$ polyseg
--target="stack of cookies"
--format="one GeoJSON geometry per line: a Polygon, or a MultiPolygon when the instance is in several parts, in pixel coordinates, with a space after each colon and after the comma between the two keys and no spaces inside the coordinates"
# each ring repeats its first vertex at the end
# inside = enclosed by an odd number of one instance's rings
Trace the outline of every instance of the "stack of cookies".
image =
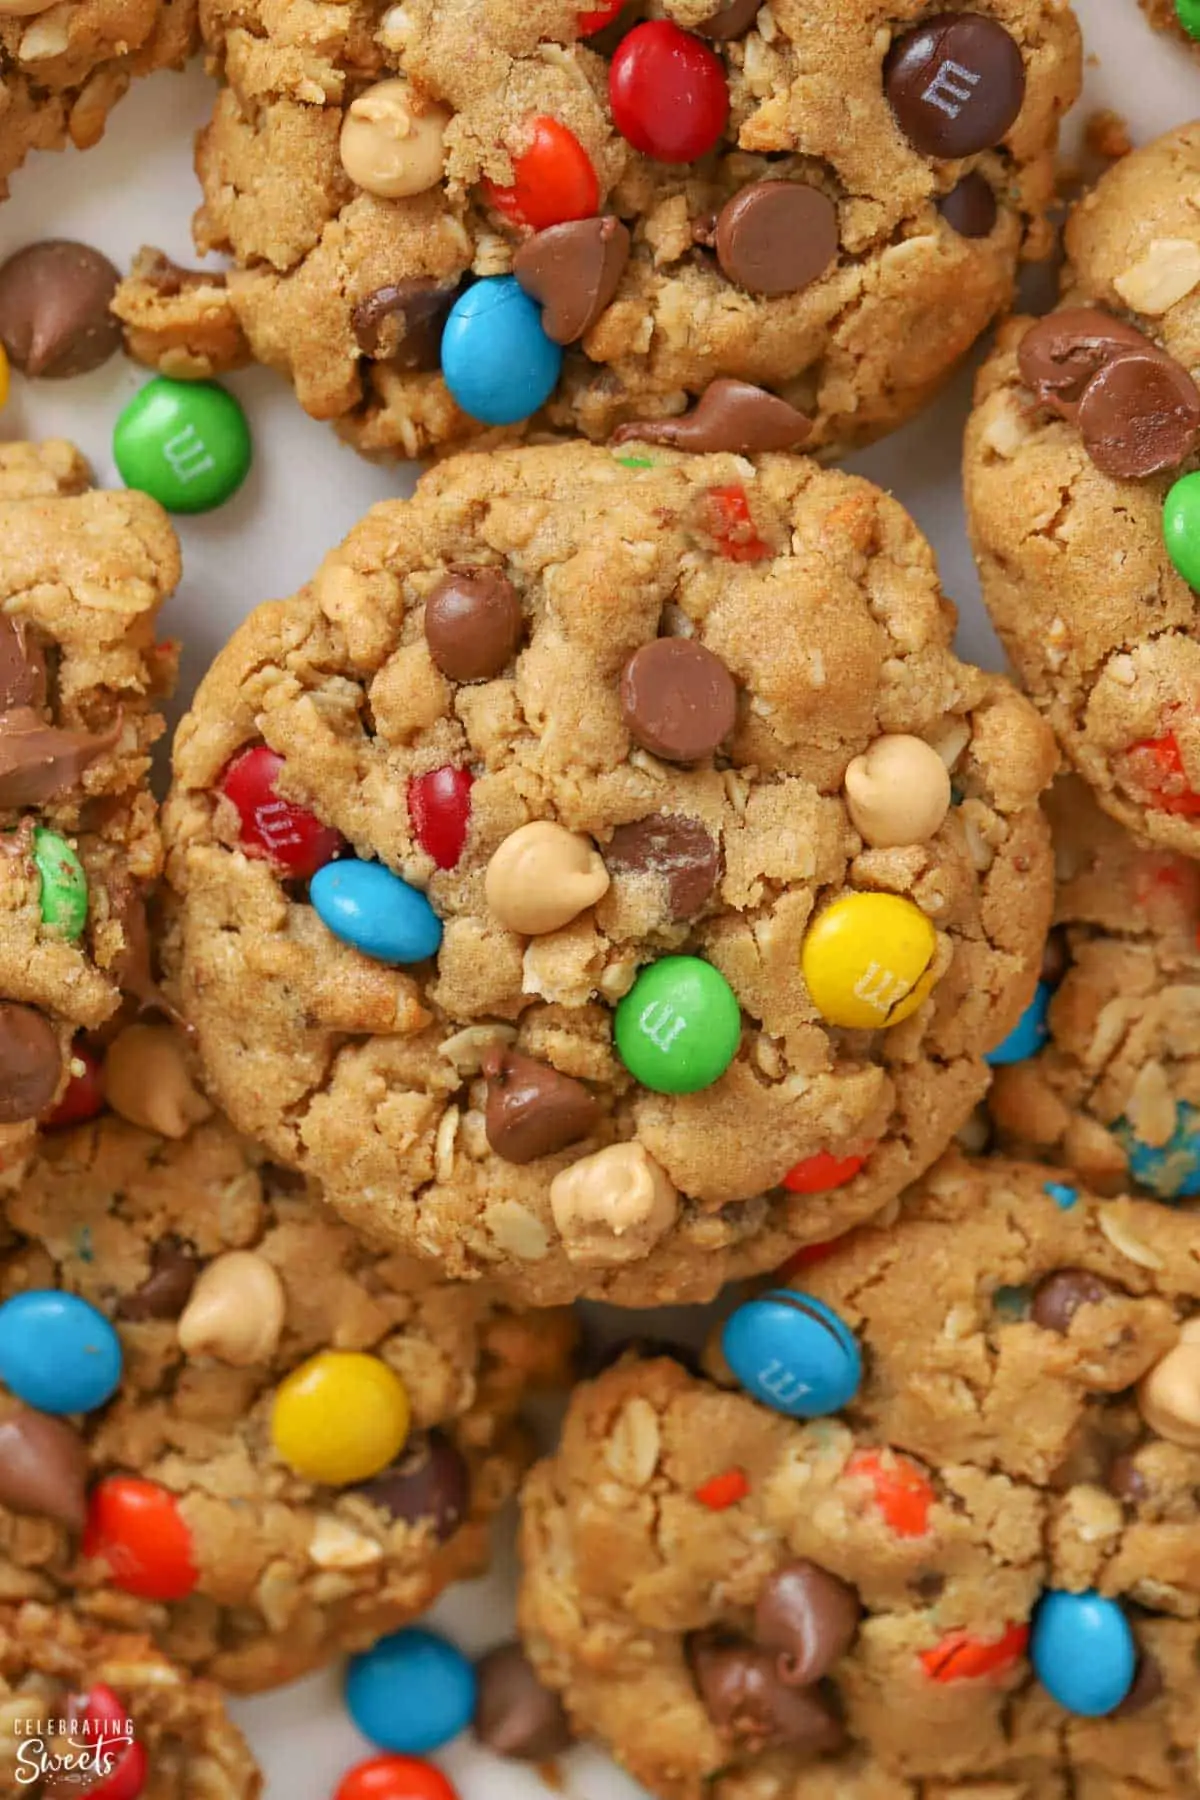
{"type": "MultiPolygon", "coordinates": [[[[932,15],[916,0],[664,0],[660,3],[201,0],[197,22],[219,87],[198,151],[197,243],[231,259],[216,277],[144,250],[116,294],[0,268],[0,336],[24,373],[91,367],[115,317],[164,405],[250,358],[283,372],[301,404],[364,455],[438,458],[410,497],[376,505],[290,599],[256,605],[210,666],[174,735],[170,794],[159,809],[148,776],[177,655],[156,624],[181,570],[171,521],[197,472],[231,493],[203,418],[158,444],[145,407],[126,492],[102,493],[66,443],[0,445],[0,1182],[0,1768],[43,1800],[250,1800],[260,1779],[222,1704],[350,1656],[349,1711],[385,1755],[348,1773],[337,1800],[455,1800],[425,1756],[470,1722],[488,1748],[539,1763],[587,1737],[664,1800],[1197,1800],[1200,1414],[1200,724],[1200,127],[1123,158],[1071,212],[1058,309],[1002,323],[966,433],[966,502],[986,600],[1015,679],[963,663],[931,547],[897,501],[834,463],[923,408],[1014,295],[1018,262],[1050,251],[1057,123],[1079,91],[1079,29],[1063,0],[992,0],[932,15]],[[487,1562],[492,1518],[523,1489],[521,1637],[472,1667],[412,1620],[487,1562]],[[523,1402],[576,1375],[577,1301],[639,1310],[571,1394],[559,1445],[538,1464],[523,1402]],[[686,1349],[654,1342],[644,1309],[713,1302],[686,1349]]],[[[142,22],[147,46],[194,22],[178,3],[142,22]]]]}

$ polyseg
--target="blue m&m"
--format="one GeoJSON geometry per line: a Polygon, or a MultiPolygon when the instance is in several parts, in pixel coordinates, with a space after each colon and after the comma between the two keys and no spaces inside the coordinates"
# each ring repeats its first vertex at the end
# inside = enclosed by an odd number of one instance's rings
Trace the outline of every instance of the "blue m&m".
{"type": "Polygon", "coordinates": [[[1051,985],[1043,980],[1038,983],[1033,999],[1008,1036],[985,1057],[985,1062],[992,1067],[1001,1067],[1024,1061],[1036,1055],[1046,1043],[1049,1033],[1048,1010],[1053,991],[1051,985]]]}
{"type": "Polygon", "coordinates": [[[1052,1698],[1068,1711],[1082,1717],[1101,1717],[1114,1711],[1131,1690],[1136,1672],[1137,1650],[1130,1624],[1120,1604],[1093,1591],[1075,1593],[1051,1589],[1043,1595],[1034,1616],[1029,1652],[1037,1678],[1052,1698]]]}
{"type": "Polygon", "coordinates": [[[345,1699],[352,1721],[365,1737],[387,1751],[422,1756],[450,1742],[469,1726],[475,1707],[478,1681],[472,1664],[455,1646],[431,1631],[409,1627],[385,1637],[367,1651],[351,1658],[346,1676],[345,1699]]]}
{"type": "Polygon", "coordinates": [[[1151,1145],[1138,1138],[1132,1125],[1123,1118],[1116,1123],[1115,1134],[1126,1151],[1130,1174],[1138,1184],[1163,1200],[1200,1196],[1200,1112],[1188,1102],[1178,1102],[1176,1109],[1175,1130],[1165,1144],[1151,1145]]]}
{"type": "Polygon", "coordinates": [[[819,1300],[793,1289],[775,1289],[739,1307],[724,1325],[721,1342],[725,1361],[743,1388],[763,1405],[792,1417],[811,1418],[835,1412],[853,1400],[862,1380],[862,1359],[857,1339],[835,1312],[819,1300]]]}
{"type": "Polygon", "coordinates": [[[415,963],[436,955],[442,941],[442,925],[425,895],[380,863],[348,859],[328,863],[316,872],[310,883],[309,896],[318,917],[333,934],[375,960],[395,964],[415,963]]]}
{"type": "Polygon", "coordinates": [[[16,1295],[0,1305],[0,1379],[15,1397],[41,1412],[60,1415],[93,1411],[107,1402],[121,1383],[122,1349],[115,1329],[101,1312],[80,1297],[56,1290],[32,1290],[16,1295]]]}
{"type": "Polygon", "coordinates": [[[468,415],[486,425],[499,426],[520,422],[536,412],[551,396],[561,373],[563,351],[543,330],[541,308],[511,276],[484,278],[466,289],[452,308],[446,323],[441,346],[442,375],[454,400],[468,415]]]}

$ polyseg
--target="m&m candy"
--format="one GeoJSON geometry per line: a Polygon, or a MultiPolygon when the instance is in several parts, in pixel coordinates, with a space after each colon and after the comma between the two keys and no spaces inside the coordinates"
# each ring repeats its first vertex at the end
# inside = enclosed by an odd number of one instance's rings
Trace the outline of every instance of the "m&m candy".
{"type": "Polygon", "coordinates": [[[458,1800],[457,1791],[442,1772],[430,1763],[412,1756],[385,1754],[366,1760],[347,1772],[337,1788],[334,1800],[458,1800]]]}
{"type": "Polygon", "coordinates": [[[1025,1061],[1034,1056],[1043,1048],[1049,1036],[1048,1011],[1053,989],[1045,980],[1038,982],[1033,998],[1017,1023],[1003,1041],[985,1056],[984,1060],[990,1067],[1001,1067],[1025,1061]]]}
{"type": "MultiPolygon", "coordinates": [[[[1173,484],[1164,502],[1162,523],[1164,542],[1171,561],[1179,574],[1192,588],[1200,588],[1200,470],[1182,477],[1173,484]]],[[[1197,19],[1200,23],[1200,0],[1192,0],[1196,7],[1197,19]]]]}
{"type": "Polygon", "coordinates": [[[112,1325],[94,1306],[76,1295],[56,1290],[31,1290],[15,1295],[0,1305],[0,1379],[14,1396],[35,1408],[54,1415],[88,1412],[106,1404],[120,1384],[123,1358],[120,1341],[112,1325]]]}
{"type": "Polygon", "coordinates": [[[78,941],[87,922],[89,900],[87,879],[82,865],[73,847],[60,835],[43,827],[36,827],[33,834],[32,857],[40,879],[39,905],[43,923],[58,930],[70,941],[78,941]]]}
{"type": "Polygon", "coordinates": [[[43,1122],[46,1129],[55,1130],[68,1128],[85,1122],[99,1114],[104,1105],[105,1093],[103,1065],[94,1052],[78,1038],[71,1047],[68,1084],[60,1100],[43,1122]]]}
{"type": "Polygon", "coordinates": [[[928,1530],[928,1515],[936,1496],[931,1481],[913,1460],[889,1449],[881,1450],[866,1449],[853,1452],[847,1462],[845,1472],[847,1477],[867,1481],[872,1489],[874,1503],[892,1532],[898,1537],[913,1538],[924,1536],[928,1530]]]}
{"type": "Polygon", "coordinates": [[[442,925],[425,895],[380,863],[349,858],[326,864],[311,878],[310,900],[320,920],[334,935],[375,960],[393,964],[411,964],[434,956],[442,941],[442,925]]]}
{"type": "Polygon", "coordinates": [[[862,1357],[856,1337],[825,1303],[792,1289],[776,1289],[738,1307],[722,1330],[721,1345],[726,1362],[743,1388],[761,1404],[794,1418],[812,1418],[835,1412],[852,1401],[862,1381],[862,1357]]]}
{"type": "Polygon", "coordinates": [[[914,1013],[932,991],[935,979],[930,966],[936,950],[936,931],[926,916],[913,902],[891,893],[848,893],[819,913],[807,932],[801,952],[802,973],[815,1008],[827,1022],[841,1027],[872,1030],[893,1026],[914,1013]]]}
{"type": "Polygon", "coordinates": [[[350,1659],[345,1686],[346,1705],[355,1725],[364,1736],[385,1750],[420,1756],[443,1746],[464,1731],[472,1719],[478,1689],[473,1664],[447,1641],[429,1630],[409,1627],[383,1638],[371,1649],[350,1659]]]}
{"type": "Polygon", "coordinates": [[[697,1092],[714,1084],[733,1061],[740,1039],[742,1014],[728,981],[711,965],[693,956],[667,956],[645,968],[616,1008],[614,1030],[617,1051],[628,1070],[643,1086],[657,1092],[678,1094],[697,1092]]]}
{"type": "Polygon", "coordinates": [[[317,1484],[340,1486],[370,1479],[394,1461],[409,1436],[410,1408],[407,1392],[398,1375],[381,1358],[358,1352],[326,1351],[313,1356],[290,1373],[277,1389],[271,1423],[272,1437],[279,1456],[302,1477],[317,1484]]]}
{"type": "Polygon", "coordinates": [[[279,795],[277,784],[285,759],[265,745],[256,745],[238,754],[228,765],[219,783],[220,792],[236,807],[240,821],[239,843],[251,854],[264,856],[289,877],[308,879],[347,848],[340,832],[323,824],[311,810],[279,795]]]}
{"type": "Polygon", "coordinates": [[[465,846],[471,811],[471,790],[474,778],[469,770],[446,765],[410,780],[407,797],[410,820],[419,843],[440,870],[456,867],[465,846]]]}
{"type": "Polygon", "coordinates": [[[1183,30],[1192,37],[1200,41],[1200,0],[1175,0],[1175,10],[1178,21],[1183,30]]]}
{"type": "Polygon", "coordinates": [[[150,1768],[145,1747],[133,1737],[133,1726],[127,1711],[113,1690],[105,1684],[96,1684],[87,1695],[83,1710],[83,1731],[76,1734],[91,1754],[93,1765],[107,1770],[98,1783],[89,1782],[84,1791],[88,1800],[138,1800],[146,1784],[150,1768]]]}
{"type": "Polygon", "coordinates": [[[652,20],[635,27],[623,40],[611,60],[609,86],[611,112],[617,129],[638,151],[661,162],[677,164],[693,162],[713,149],[720,139],[729,115],[729,93],[722,61],[702,39],[665,20],[652,20]]]}
{"type": "Polygon", "coordinates": [[[146,384],[120,414],[113,433],[113,456],[125,485],[151,495],[170,513],[197,513],[211,510],[229,499],[246,479],[252,460],[251,436],[243,409],[233,395],[215,383],[157,377],[146,384]]]}
{"type": "Polygon", "coordinates": [[[195,1589],[198,1578],[190,1532],[174,1496],[159,1484],[134,1476],[114,1475],[101,1479],[92,1490],[81,1546],[83,1556],[105,1562],[114,1585],[142,1599],[164,1602],[183,1600],[195,1589]]]}
{"type": "Polygon", "coordinates": [[[790,1192],[802,1194],[817,1194],[833,1190],[846,1184],[860,1171],[867,1161],[867,1152],[839,1157],[828,1151],[821,1151],[794,1165],[783,1177],[782,1186],[790,1192]]]}
{"type": "Polygon", "coordinates": [[[980,1637],[961,1629],[950,1630],[932,1648],[920,1652],[920,1661],[927,1675],[936,1683],[945,1684],[1001,1677],[1010,1673],[1027,1653],[1030,1636],[1029,1626],[1023,1623],[1011,1623],[995,1638],[980,1637]]]}
{"type": "Polygon", "coordinates": [[[1136,1182],[1164,1201],[1200,1196],[1200,1112],[1187,1101],[1176,1102],[1175,1129],[1165,1143],[1153,1145],[1142,1140],[1131,1123],[1125,1117],[1117,1121],[1113,1131],[1127,1153],[1130,1174],[1136,1182]]]}
{"type": "Polygon", "coordinates": [[[503,187],[485,180],[483,189],[490,205],[512,222],[540,232],[561,223],[593,217],[599,208],[600,190],[596,172],[588,154],[571,130],[555,118],[539,116],[527,122],[524,147],[512,156],[514,179],[511,186],[503,187]]]}
{"type": "Polygon", "coordinates": [[[1077,1593],[1051,1589],[1044,1594],[1034,1615],[1030,1651],[1035,1674],[1046,1691],[1066,1710],[1082,1717],[1101,1717],[1113,1712],[1130,1691],[1136,1674],[1137,1651],[1132,1629],[1120,1603],[1092,1591],[1077,1593]]]}
{"type": "Polygon", "coordinates": [[[560,377],[563,349],[549,338],[542,325],[541,308],[511,275],[481,279],[465,290],[452,309],[446,323],[441,346],[441,371],[452,397],[465,413],[485,425],[500,426],[518,423],[536,412],[551,396],[560,377]]]}

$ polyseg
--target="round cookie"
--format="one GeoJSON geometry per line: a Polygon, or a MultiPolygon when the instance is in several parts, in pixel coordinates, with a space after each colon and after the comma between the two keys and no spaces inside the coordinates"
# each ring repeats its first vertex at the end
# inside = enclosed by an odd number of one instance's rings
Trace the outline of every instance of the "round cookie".
{"type": "Polygon", "coordinates": [[[164,728],[160,708],[173,682],[178,647],[155,642],[156,613],[180,578],[178,543],[162,508],[142,493],[92,491],[88,467],[70,444],[0,444],[0,536],[6,548],[0,578],[0,1105],[0,1186],[19,1180],[40,1118],[46,1118],[68,1085],[75,1034],[100,1030],[118,1011],[126,994],[139,1003],[153,998],[143,897],[163,864],[157,810],[148,785],[151,748],[164,728]]]}
{"type": "Polygon", "coordinates": [[[1006,1153],[1060,1163],[1096,1192],[1140,1191],[1166,1201],[1200,1195],[1200,865],[1172,852],[1142,846],[1103,812],[1081,781],[1071,776],[1056,783],[1048,798],[1057,869],[1055,924],[1035,1007],[1045,1022],[1028,1046],[1034,1053],[995,1068],[987,1104],[999,1146],[1006,1153]]]}
{"type": "Polygon", "coordinates": [[[246,1692],[292,1679],[344,1649],[358,1649],[426,1609],[448,1582],[480,1572],[488,1557],[490,1517],[514,1491],[529,1448],[515,1417],[526,1388],[563,1374],[572,1337],[569,1319],[548,1314],[527,1327],[484,1290],[432,1283],[404,1258],[361,1242],[294,1177],[267,1164],[216,1119],[172,1142],[107,1115],[87,1128],[49,1136],[9,1215],[17,1236],[0,1271],[0,1555],[6,1596],[50,1601],[69,1589],[80,1612],[111,1625],[151,1632],[173,1661],[246,1692]],[[90,1357],[78,1355],[78,1317],[87,1324],[90,1357]],[[82,1385],[99,1362],[105,1383],[88,1393],[82,1385]]]}
{"type": "MultiPolygon", "coordinates": [[[[669,435],[717,377],[747,382],[788,403],[773,410],[760,393],[751,425],[707,413],[684,426],[696,449],[839,449],[893,429],[927,402],[1011,295],[1019,256],[1046,254],[1057,123],[1079,90],[1078,28],[1062,0],[981,0],[967,14],[929,13],[920,0],[821,0],[800,10],[666,0],[653,20],[611,2],[581,12],[574,0],[418,0],[401,8],[370,0],[323,8],[208,0],[201,27],[224,86],[196,157],[205,197],[195,228],[198,248],[232,256],[228,306],[258,359],[289,377],[303,405],[370,455],[409,458],[524,421],[598,439],[635,420],[662,420],[669,435]]],[[[195,334],[182,296],[162,351],[195,334]]],[[[118,309],[144,325],[142,288],[118,309]]],[[[153,328],[136,341],[155,361],[153,328]]]]}
{"type": "Polygon", "coordinates": [[[114,1780],[141,1780],[135,1792],[145,1800],[256,1800],[263,1783],[240,1732],[228,1718],[218,1688],[169,1663],[143,1638],[89,1624],[66,1606],[47,1607],[33,1602],[0,1608],[0,1771],[11,1794],[86,1793],[105,1764],[114,1780]],[[37,1777],[59,1770],[57,1785],[37,1777]]]}
{"type": "Polygon", "coordinates": [[[89,148],[102,137],[109,112],[127,90],[133,78],[163,68],[180,68],[192,50],[196,29],[197,0],[85,0],[66,9],[49,0],[9,0],[0,10],[0,60],[3,64],[4,109],[0,119],[0,200],[8,194],[7,179],[33,149],[89,148]]]}
{"type": "Polygon", "coordinates": [[[1200,855],[1200,738],[1193,701],[1199,670],[1197,581],[1194,465],[1200,438],[1200,348],[1200,230],[1191,201],[1200,164],[1200,125],[1187,125],[1122,158],[1076,207],[1067,225],[1062,310],[1043,321],[1012,320],[980,375],[964,453],[969,520],[986,603],[1019,675],[1054,728],[1068,761],[1095,790],[1103,807],[1129,829],[1167,848],[1200,855]]]}
{"type": "Polygon", "coordinates": [[[1051,867],[1038,796],[1054,764],[1047,730],[1003,680],[959,663],[931,552],[898,505],[865,483],[793,458],[690,457],[640,445],[626,457],[581,444],[458,458],[425,477],[413,498],[376,507],[296,598],[253,613],[215,663],[177,737],[168,874],[180,901],[165,950],[215,1098],[280,1160],[318,1178],[348,1220],[461,1278],[490,1274],[536,1305],[588,1294],[635,1305],[707,1297],[732,1276],[773,1267],[798,1243],[828,1238],[880,1210],[942,1150],[986,1086],[983,1053],[1013,1025],[1031,990],[1049,916],[1051,867]]]}

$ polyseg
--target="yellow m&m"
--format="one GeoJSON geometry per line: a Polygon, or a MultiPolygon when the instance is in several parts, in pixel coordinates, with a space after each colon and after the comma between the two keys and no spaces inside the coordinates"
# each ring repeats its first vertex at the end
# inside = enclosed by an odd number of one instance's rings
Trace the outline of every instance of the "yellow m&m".
{"type": "Polygon", "coordinates": [[[928,996],[936,980],[930,967],[936,950],[936,931],[921,909],[901,896],[879,893],[851,893],[838,900],[817,915],[807,934],[801,952],[801,969],[813,1003],[826,1022],[851,1029],[881,1029],[895,1025],[912,1014],[928,996]]]}
{"type": "Polygon", "coordinates": [[[281,1458],[304,1479],[324,1485],[344,1485],[369,1479],[395,1460],[408,1437],[411,1410],[405,1387],[393,1370],[379,1358],[363,1353],[328,1351],[315,1355],[295,1369],[278,1387],[272,1417],[272,1440],[281,1458]]]}

